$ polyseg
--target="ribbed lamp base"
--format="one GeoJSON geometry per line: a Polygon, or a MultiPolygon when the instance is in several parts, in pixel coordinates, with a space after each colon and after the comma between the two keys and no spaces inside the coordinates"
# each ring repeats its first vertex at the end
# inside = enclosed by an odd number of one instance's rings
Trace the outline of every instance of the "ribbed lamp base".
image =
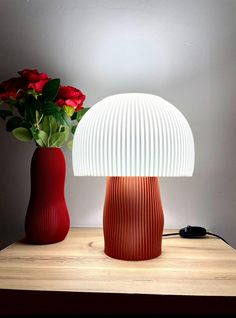
{"type": "Polygon", "coordinates": [[[161,254],[161,247],[164,219],[159,187],[159,182],[157,177],[108,177],[104,210],[104,217],[103,221],[104,229],[105,253],[110,257],[123,260],[138,261],[150,259],[157,257],[161,254]]]}

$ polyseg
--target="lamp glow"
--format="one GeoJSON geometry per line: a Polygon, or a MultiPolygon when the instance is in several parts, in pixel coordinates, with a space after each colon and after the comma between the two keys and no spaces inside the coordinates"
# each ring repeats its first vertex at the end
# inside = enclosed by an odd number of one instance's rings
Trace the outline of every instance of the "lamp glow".
{"type": "Polygon", "coordinates": [[[74,175],[79,176],[108,176],[106,197],[104,209],[104,221],[105,253],[115,258],[131,260],[141,260],[155,257],[161,254],[161,239],[163,228],[163,215],[160,197],[158,177],[175,176],[192,176],[194,167],[194,143],[191,129],[186,119],[178,109],[160,97],[147,94],[132,93],[115,95],[105,98],[93,106],[84,116],[77,127],[74,138],[72,155],[74,175]]]}

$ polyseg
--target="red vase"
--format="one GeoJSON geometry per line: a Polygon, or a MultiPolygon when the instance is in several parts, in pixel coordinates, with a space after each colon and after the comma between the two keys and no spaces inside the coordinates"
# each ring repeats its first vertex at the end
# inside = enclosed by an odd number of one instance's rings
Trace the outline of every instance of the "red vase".
{"type": "Polygon", "coordinates": [[[58,148],[42,148],[38,147],[34,152],[31,163],[31,192],[29,204],[26,215],[25,222],[25,229],[27,241],[34,244],[49,244],[61,241],[65,238],[68,232],[70,224],[69,216],[64,195],[64,189],[66,170],[66,165],[63,152],[58,148]]]}
{"type": "Polygon", "coordinates": [[[104,217],[103,221],[104,229],[105,253],[109,256],[117,259],[135,261],[147,260],[157,257],[161,254],[161,248],[164,218],[160,194],[159,183],[157,177],[108,177],[104,210],[104,217]]]}

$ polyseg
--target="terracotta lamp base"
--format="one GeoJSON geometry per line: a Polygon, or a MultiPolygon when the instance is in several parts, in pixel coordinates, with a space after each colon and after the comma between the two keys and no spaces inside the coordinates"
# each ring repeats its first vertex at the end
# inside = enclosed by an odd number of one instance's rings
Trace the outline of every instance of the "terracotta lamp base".
{"type": "Polygon", "coordinates": [[[104,218],[103,222],[104,228],[105,252],[110,257],[123,260],[138,261],[150,259],[157,257],[161,254],[161,247],[164,219],[159,187],[159,182],[157,177],[108,177],[104,209],[104,218]]]}

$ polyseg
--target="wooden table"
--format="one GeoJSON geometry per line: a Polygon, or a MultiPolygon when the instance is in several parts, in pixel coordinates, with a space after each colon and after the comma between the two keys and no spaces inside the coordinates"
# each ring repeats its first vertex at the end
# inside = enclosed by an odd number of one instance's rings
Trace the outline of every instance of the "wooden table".
{"type": "Polygon", "coordinates": [[[219,239],[211,237],[196,239],[183,239],[179,237],[163,237],[163,251],[161,256],[153,260],[137,262],[130,262],[112,259],[103,253],[103,236],[102,229],[94,228],[72,228],[64,241],[56,244],[48,245],[29,245],[23,241],[14,243],[0,252],[0,313],[163,313],[173,313],[189,315],[190,312],[197,313],[222,313],[229,314],[236,313],[236,251],[219,239]]]}

